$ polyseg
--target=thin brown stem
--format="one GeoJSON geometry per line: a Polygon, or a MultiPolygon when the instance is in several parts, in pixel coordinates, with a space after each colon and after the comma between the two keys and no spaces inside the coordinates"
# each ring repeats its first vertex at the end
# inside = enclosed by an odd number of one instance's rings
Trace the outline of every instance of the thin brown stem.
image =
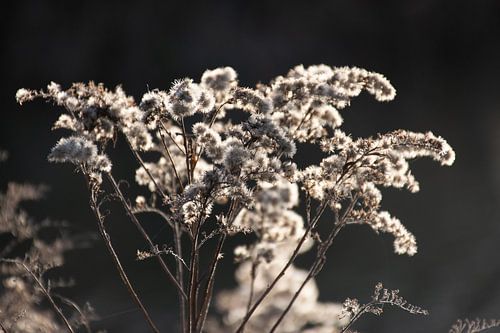
{"type": "Polygon", "coordinates": [[[87,333],[91,333],[91,330],[89,322],[82,310],[78,305],[70,299],[67,298],[61,295],[54,293],[53,294],[53,295],[60,299],[63,302],[74,309],[79,314],[82,325],[84,326],[87,333]]]}
{"type": "Polygon", "coordinates": [[[189,316],[189,333],[193,333],[197,331],[198,309],[198,297],[200,282],[198,277],[199,273],[199,265],[200,249],[199,242],[203,223],[205,219],[204,214],[210,197],[211,189],[210,189],[201,207],[198,219],[193,225],[192,232],[192,243],[190,267],[189,296],[188,302],[190,307],[189,316]]]}
{"type": "Polygon", "coordinates": [[[147,233],[142,226],[133,212],[129,204],[125,198],[119,187],[111,173],[106,173],[107,177],[112,185],[115,193],[119,198],[122,204],[125,209],[127,214],[142,236],[146,241],[152,253],[154,253],[162,269],[165,273],[169,279],[174,285],[178,292],[180,297],[187,298],[187,296],[174,276],[159,253],[155,250],[155,246],[147,233]]]}
{"type": "Polygon", "coordinates": [[[199,250],[200,252],[199,242],[204,216],[203,212],[205,211],[209,196],[208,194],[204,201],[200,210],[199,218],[193,225],[192,234],[193,238],[192,243],[190,267],[189,296],[188,302],[190,307],[189,314],[189,319],[188,323],[189,327],[189,333],[193,333],[197,331],[198,308],[198,299],[199,283],[198,279],[199,269],[199,250]]]}
{"type": "Polygon", "coordinates": [[[341,329],[340,333],[344,333],[351,327],[353,323],[357,320],[364,314],[366,309],[374,303],[371,302],[367,304],[366,304],[361,307],[356,315],[352,317],[346,326],[341,329]]]}
{"type": "Polygon", "coordinates": [[[144,213],[154,213],[158,215],[173,229],[174,229],[174,224],[162,210],[152,207],[149,206],[141,208],[136,208],[131,211],[135,214],[144,213]]]}
{"type": "Polygon", "coordinates": [[[313,266],[306,277],[302,283],[299,288],[293,296],[291,300],[288,304],[287,306],[273,326],[269,332],[270,333],[274,333],[277,328],[291,308],[297,298],[305,286],[310,280],[313,276],[313,267],[315,266],[313,263],[313,266]]]}
{"type": "Polygon", "coordinates": [[[178,148],[181,153],[186,154],[186,151],[183,150],[175,140],[173,136],[162,121],[159,121],[160,126],[165,132],[169,137],[176,147],[178,148]]]}
{"type": "Polygon", "coordinates": [[[69,332],[74,333],[74,331],[65,315],[64,315],[62,311],[57,305],[47,289],[46,289],[44,285],[37,276],[25,263],[18,260],[12,259],[0,259],[2,261],[16,264],[17,265],[22,266],[25,271],[31,276],[36,283],[55,311],[61,319],[69,332]]]}
{"type": "Polygon", "coordinates": [[[168,158],[171,164],[176,178],[179,184],[181,191],[184,191],[184,187],[181,179],[179,175],[174,161],[172,157],[171,153],[167,144],[166,143],[165,138],[161,132],[160,130],[161,141],[166,152],[168,158]]]}
{"type": "MultiPolygon", "coordinates": [[[[206,287],[202,299],[202,304],[199,315],[197,319],[197,325],[196,323],[197,332],[202,332],[212,297],[213,293],[213,289],[215,281],[215,276],[217,265],[221,258],[222,249],[226,238],[227,238],[227,234],[223,232],[219,239],[219,241],[213,254],[211,262],[209,268],[209,272],[206,287]]],[[[231,203],[227,213],[228,219],[228,225],[231,225],[240,210],[239,203],[238,199],[230,202],[231,203]]]]}
{"type": "MultiPolygon", "coordinates": [[[[155,213],[162,217],[169,226],[173,229],[174,235],[173,239],[174,241],[175,252],[176,272],[176,278],[183,291],[184,289],[184,274],[183,265],[186,264],[182,262],[182,245],[181,241],[182,231],[178,223],[173,223],[163,211],[159,209],[152,207],[147,207],[139,209],[134,209],[134,214],[141,213],[155,213]]],[[[182,331],[185,332],[186,328],[185,317],[186,313],[185,308],[185,299],[182,297],[178,297],[179,305],[179,321],[182,331]]]]}
{"type": "Polygon", "coordinates": [[[293,138],[296,133],[301,127],[305,122],[308,116],[312,113],[313,109],[314,108],[309,108],[307,112],[306,112],[298,125],[295,129],[292,134],[292,136],[293,138]]]}
{"type": "Polygon", "coordinates": [[[163,200],[164,203],[170,202],[170,198],[169,198],[158,184],[148,168],[146,166],[142,158],[137,151],[133,147],[130,141],[126,135],[124,134],[125,139],[128,145],[136,160],[140,165],[146,172],[148,176],[153,183],[155,187],[155,189],[163,200]]]}
{"type": "MultiPolygon", "coordinates": [[[[222,103],[215,111],[211,118],[210,122],[209,123],[209,128],[211,128],[214,124],[216,120],[218,114],[224,105],[228,103],[228,101],[222,103]]],[[[201,146],[199,152],[196,156],[196,158],[193,164],[193,171],[202,155],[204,150],[204,146],[201,146]]]]}
{"type": "Polygon", "coordinates": [[[159,333],[159,331],[148,312],[143,304],[134,288],[131,283],[112,244],[109,236],[105,229],[104,224],[104,218],[101,213],[99,209],[99,205],[97,202],[96,193],[94,193],[94,190],[90,189],[90,205],[96,217],[99,232],[105,244],[107,249],[110,254],[117,269],[120,277],[127,290],[138,307],[139,307],[143,314],[152,331],[156,333],[159,333]]]}
{"type": "Polygon", "coordinates": [[[311,223],[311,213],[312,207],[311,196],[306,191],[306,221],[308,225],[311,223]]]}
{"type": "Polygon", "coordinates": [[[202,304],[199,315],[197,319],[196,326],[196,332],[202,332],[203,328],[207,315],[213,293],[213,288],[215,280],[215,274],[220,257],[221,252],[227,235],[224,233],[220,237],[210,265],[210,271],[208,277],[207,285],[202,299],[202,304]]]}
{"type": "Polygon", "coordinates": [[[227,100],[221,104],[214,113],[209,124],[209,128],[211,128],[214,124],[216,120],[218,114],[224,105],[225,105],[230,102],[227,100]]]}
{"type": "MultiPolygon", "coordinates": [[[[270,333],[274,332],[285,317],[302,291],[305,286],[313,277],[317,275],[323,266],[326,259],[325,255],[326,251],[329,247],[325,245],[320,248],[317,258],[311,267],[306,277],[302,283],[299,288],[295,293],[285,309],[281,314],[277,321],[275,323],[270,331],[270,333]]],[[[334,230],[341,230],[336,226],[330,236],[327,242],[331,245],[331,243],[335,237],[338,232],[334,230]]]]}
{"type": "MultiPolygon", "coordinates": [[[[179,224],[177,222],[174,227],[174,244],[176,253],[179,258],[182,258],[182,231],[179,224]]],[[[180,308],[179,310],[180,324],[182,329],[182,333],[186,331],[186,308],[185,299],[179,297],[179,304],[180,308]]],[[[180,259],[176,258],[176,276],[183,291],[184,289],[184,275],[183,264],[180,259]]]]}
{"type": "Polygon", "coordinates": [[[188,320],[189,333],[194,333],[196,328],[196,324],[197,300],[197,271],[198,255],[199,251],[198,246],[199,234],[201,221],[196,221],[193,227],[193,237],[191,250],[190,271],[188,302],[189,305],[188,320]]]}
{"type": "Polygon", "coordinates": [[[191,159],[192,152],[190,151],[189,147],[188,138],[185,126],[184,119],[185,118],[181,118],[182,130],[183,136],[183,140],[185,152],[186,166],[186,171],[188,179],[188,184],[191,184],[192,180],[191,159]]]}
{"type": "MultiPolygon", "coordinates": [[[[173,223],[170,219],[162,210],[152,207],[145,207],[140,209],[134,209],[134,214],[141,213],[153,213],[157,214],[165,220],[173,230],[174,234],[173,240],[174,240],[175,253],[176,271],[176,277],[179,284],[184,291],[184,273],[183,268],[185,264],[182,260],[182,241],[181,243],[182,229],[178,223],[173,223]]],[[[181,297],[178,297],[179,305],[179,322],[183,333],[186,329],[185,316],[185,299],[181,297]]]]}
{"type": "Polygon", "coordinates": [[[307,238],[310,232],[316,225],[323,213],[327,206],[327,201],[325,200],[321,205],[319,210],[315,217],[312,221],[307,227],[303,235],[299,241],[292,255],[288,261],[280,272],[266,289],[257,300],[245,316],[236,331],[238,333],[243,332],[245,326],[248,321],[257,308],[274,287],[277,283],[285,274],[288,269],[296,258],[299,253],[300,249],[307,238]]]}
{"type": "Polygon", "coordinates": [[[208,200],[208,196],[203,203],[199,213],[198,219],[193,223],[191,231],[192,240],[191,247],[190,269],[188,293],[188,305],[189,303],[188,321],[189,333],[193,333],[196,332],[198,311],[198,291],[199,283],[198,279],[199,259],[199,241],[203,219],[203,213],[205,210],[208,200]]]}
{"type": "Polygon", "coordinates": [[[287,306],[273,326],[270,333],[276,332],[275,331],[284,318],[291,308],[301,292],[307,283],[321,271],[326,261],[326,253],[332,245],[334,240],[338,234],[345,224],[346,219],[354,207],[357,200],[357,195],[351,201],[349,206],[344,213],[341,219],[339,219],[339,215],[337,210],[335,210],[335,221],[334,226],[332,230],[327,238],[323,243],[319,245],[317,254],[315,260],[309,270],[308,274],[290,301],[287,306]]]}

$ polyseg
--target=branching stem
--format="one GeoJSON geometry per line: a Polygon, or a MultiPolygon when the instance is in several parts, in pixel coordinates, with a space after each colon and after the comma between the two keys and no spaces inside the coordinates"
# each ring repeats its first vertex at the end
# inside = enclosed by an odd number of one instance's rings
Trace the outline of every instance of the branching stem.
{"type": "MultiPolygon", "coordinates": [[[[89,188],[90,194],[90,205],[96,217],[99,232],[105,244],[107,249],[110,254],[117,269],[121,279],[127,290],[131,296],[133,300],[141,310],[151,330],[156,333],[159,333],[159,331],[148,312],[131,283],[111,242],[111,240],[105,229],[104,224],[104,218],[101,213],[99,209],[99,205],[97,201],[97,194],[95,190],[91,188],[89,188]]],[[[91,187],[88,178],[87,180],[89,187],[91,187]]]]}
{"type": "Polygon", "coordinates": [[[182,288],[168,267],[163,259],[160,254],[156,253],[154,244],[147,233],[142,226],[133,212],[129,204],[125,198],[118,185],[111,173],[106,173],[108,179],[112,185],[115,193],[119,198],[129,217],[147,243],[152,253],[154,253],[162,269],[165,273],[169,279],[174,285],[177,289],[179,293],[181,298],[187,298],[187,296],[182,288]]]}
{"type": "Polygon", "coordinates": [[[245,326],[248,321],[257,308],[274,287],[277,283],[285,274],[285,273],[292,264],[296,258],[299,253],[300,249],[312,230],[316,225],[326,208],[329,203],[325,200],[321,205],[319,210],[315,217],[312,221],[307,227],[303,235],[299,241],[294,251],[288,261],[280,272],[272,282],[265,290],[250,309],[243,319],[239,326],[236,330],[237,333],[243,332],[245,326]]]}

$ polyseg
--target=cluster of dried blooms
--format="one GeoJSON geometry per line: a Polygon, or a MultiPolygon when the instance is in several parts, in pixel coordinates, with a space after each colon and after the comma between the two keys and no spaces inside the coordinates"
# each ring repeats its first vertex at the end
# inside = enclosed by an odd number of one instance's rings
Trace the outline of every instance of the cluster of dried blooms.
{"type": "MultiPolygon", "coordinates": [[[[399,220],[381,209],[381,187],[405,188],[414,193],[420,188],[410,169],[409,161],[418,157],[429,157],[444,165],[451,165],[456,155],[444,139],[431,133],[417,133],[401,130],[366,138],[354,138],[339,128],[343,122],[341,111],[364,90],[381,103],[395,98],[395,90],[384,76],[358,68],[320,66],[298,66],[267,84],[260,84],[255,88],[239,87],[235,70],[228,67],[205,71],[199,83],[187,78],[175,81],[169,90],[155,89],[144,94],[140,102],[125,94],[120,86],[111,91],[98,83],[78,83],[65,90],[55,83],[40,91],[20,89],[15,96],[20,104],[40,97],[64,108],[66,112],[55,122],[54,129],[65,129],[70,133],[58,141],[49,155],[49,161],[73,163],[89,183],[91,207],[96,215],[98,228],[123,282],[153,332],[159,331],[127,275],[105,226],[105,215],[101,210],[107,199],[116,197],[145,242],[145,247],[137,252],[139,259],[156,258],[167,278],[175,287],[179,296],[180,331],[190,333],[205,330],[247,332],[267,330],[271,332],[339,332],[360,315],[351,308],[350,315],[339,320],[342,306],[336,304],[319,302],[315,277],[325,265],[327,252],[342,228],[352,224],[368,225],[376,232],[390,233],[394,238],[394,251],[399,254],[413,255],[418,251],[415,237],[399,220]],[[223,258],[225,239],[237,233],[247,235],[251,243],[235,248],[234,254],[239,266],[236,272],[237,289],[221,292],[215,303],[222,314],[221,320],[207,317],[212,298],[218,264],[223,258]],[[134,180],[144,188],[144,194],[132,200],[121,189],[112,172],[112,163],[107,153],[119,137],[123,137],[137,163],[134,180]],[[159,214],[172,229],[172,244],[155,244],[141,224],[140,218],[143,213],[159,214]],[[320,163],[300,167],[293,161],[297,151],[312,145],[318,146],[324,154],[320,163]],[[316,252],[315,258],[307,270],[299,269],[293,263],[298,255],[309,250],[316,252]],[[200,257],[210,253],[207,267],[201,267],[200,257]],[[299,196],[304,197],[305,211],[299,214],[299,196]],[[326,210],[334,216],[333,222],[321,219],[326,210]],[[175,263],[171,268],[164,259],[173,255],[175,263]],[[293,306],[298,301],[302,306],[293,306]]],[[[413,313],[421,313],[405,306],[396,294],[384,295],[367,309],[381,309],[376,304],[391,303],[413,313]]]]}
{"type": "Polygon", "coordinates": [[[478,319],[472,320],[467,319],[463,320],[459,319],[451,328],[448,333],[477,333],[482,332],[495,327],[500,327],[500,319],[491,319],[489,320],[476,318],[478,319]]]}
{"type": "Polygon", "coordinates": [[[83,307],[79,307],[76,303],[57,292],[67,286],[69,282],[62,280],[47,279],[45,273],[53,268],[64,265],[64,252],[74,247],[74,242],[67,236],[62,235],[51,241],[44,240],[40,236],[41,230],[63,226],[50,220],[37,222],[26,213],[19,205],[24,201],[40,199],[46,190],[43,186],[36,186],[25,184],[9,183],[5,193],[0,193],[0,234],[9,239],[0,249],[0,279],[2,283],[0,297],[0,332],[30,333],[47,332],[74,331],[81,326],[85,332],[90,332],[90,320],[96,318],[92,309],[88,303],[83,307]]]}
{"type": "Polygon", "coordinates": [[[382,283],[378,283],[375,287],[371,301],[365,304],[360,304],[357,299],[346,299],[343,304],[343,311],[342,316],[350,318],[348,324],[344,326],[340,333],[346,332],[353,323],[364,314],[369,313],[379,316],[383,313],[384,305],[388,305],[398,307],[412,314],[428,315],[428,311],[417,306],[410,304],[399,295],[399,290],[389,290],[383,287],[382,283]]]}

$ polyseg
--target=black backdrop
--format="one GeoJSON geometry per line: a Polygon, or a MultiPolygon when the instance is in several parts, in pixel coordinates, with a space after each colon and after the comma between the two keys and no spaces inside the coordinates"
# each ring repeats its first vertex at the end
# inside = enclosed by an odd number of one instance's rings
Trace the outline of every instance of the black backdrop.
{"type": "MultiPolygon", "coordinates": [[[[422,189],[416,196],[398,191],[385,191],[383,205],[406,224],[419,240],[419,253],[413,258],[394,256],[390,237],[378,237],[365,227],[354,227],[342,234],[332,251],[328,264],[318,278],[322,299],[342,301],[346,297],[368,297],[374,284],[382,280],[387,287],[398,288],[411,301],[430,309],[432,314],[424,319],[390,308],[382,318],[364,318],[357,327],[364,332],[444,332],[458,317],[500,318],[500,133],[500,1],[446,1],[430,0],[408,1],[286,1],[248,2],[227,0],[214,2],[122,1],[6,1],[2,3],[1,90],[0,147],[11,151],[8,163],[0,166],[0,184],[3,189],[9,180],[48,184],[53,189],[42,203],[28,205],[35,216],[69,220],[80,231],[94,231],[95,223],[90,211],[84,183],[68,166],[47,164],[46,154],[59,135],[48,130],[58,113],[44,103],[31,103],[22,109],[15,104],[14,95],[19,87],[40,88],[52,80],[65,85],[75,81],[95,80],[111,86],[122,83],[127,92],[138,97],[149,87],[167,88],[173,79],[188,76],[198,79],[205,68],[229,65],[238,70],[241,85],[253,85],[260,80],[264,82],[298,64],[354,65],[380,72],[388,77],[398,90],[397,100],[388,104],[377,103],[367,96],[357,99],[344,114],[346,127],[355,135],[367,135],[398,128],[422,131],[430,130],[445,137],[458,153],[454,167],[442,168],[429,161],[417,161],[413,167],[422,189]]],[[[78,285],[66,292],[80,303],[89,300],[103,317],[95,327],[107,327],[110,332],[143,332],[145,326],[122,286],[101,243],[97,240],[93,248],[72,251],[68,255],[69,264],[63,274],[74,277],[78,285]]],[[[135,245],[141,243],[119,214],[108,224],[115,242],[148,304],[155,306],[154,317],[167,332],[175,320],[175,296],[171,290],[154,287],[160,281],[155,264],[133,261],[135,245]]],[[[221,269],[221,280],[231,284],[230,264],[221,269]]],[[[128,177],[126,163],[116,166],[122,177],[128,177]]]]}

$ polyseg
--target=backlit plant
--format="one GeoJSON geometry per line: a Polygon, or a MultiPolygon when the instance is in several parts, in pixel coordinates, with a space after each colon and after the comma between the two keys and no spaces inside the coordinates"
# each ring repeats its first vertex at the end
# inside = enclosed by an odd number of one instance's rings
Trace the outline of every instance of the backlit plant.
{"type": "Polygon", "coordinates": [[[109,90],[101,84],[77,83],[66,89],[55,83],[40,91],[20,89],[15,96],[20,104],[40,97],[54,103],[65,111],[54,124],[53,129],[66,129],[70,132],[55,144],[48,157],[51,162],[71,162],[85,178],[88,185],[91,207],[96,217],[99,232],[130,295],[142,312],[152,331],[159,331],[146,306],[142,301],[113,246],[112,237],[107,231],[102,207],[110,197],[117,199],[144,240],[144,248],[133,250],[141,260],[156,260],[172,287],[176,289],[179,301],[179,330],[183,332],[346,332],[363,313],[381,314],[384,304],[393,305],[415,314],[427,314],[426,310],[406,303],[395,290],[388,290],[377,284],[371,303],[363,304],[348,298],[343,304],[319,302],[315,278],[326,264],[328,250],[341,230],[352,224],[366,225],[378,233],[388,233],[394,236],[394,253],[412,256],[417,252],[417,243],[413,234],[395,217],[381,209],[381,187],[395,187],[417,192],[420,186],[411,172],[409,161],[419,157],[429,157],[443,165],[451,165],[455,157],[454,151],[444,139],[430,132],[422,133],[398,130],[365,138],[353,137],[342,130],[342,111],[349,106],[351,99],[365,91],[382,103],[395,98],[395,89],[384,76],[358,68],[319,66],[297,66],[286,74],[254,88],[239,87],[235,70],[229,67],[207,70],[198,82],[186,78],[175,81],[169,90],[150,90],[137,102],[119,87],[109,90]],[[134,198],[128,197],[113,174],[113,163],[108,154],[117,140],[124,140],[138,166],[130,180],[144,187],[144,193],[134,198]],[[212,301],[219,263],[225,259],[226,239],[240,233],[247,242],[233,249],[237,265],[236,274],[237,288],[220,292],[212,301]],[[158,214],[171,229],[172,242],[158,245],[143,228],[140,219],[145,213],[158,214]],[[312,145],[319,147],[323,155],[320,162],[298,167],[294,158],[312,145]],[[300,269],[294,265],[295,258],[306,251],[316,251],[308,269],[300,269]],[[208,316],[212,302],[223,317],[208,316]],[[334,219],[321,219],[327,210],[334,219]],[[168,265],[166,257],[174,258],[175,265],[168,265]]]}

